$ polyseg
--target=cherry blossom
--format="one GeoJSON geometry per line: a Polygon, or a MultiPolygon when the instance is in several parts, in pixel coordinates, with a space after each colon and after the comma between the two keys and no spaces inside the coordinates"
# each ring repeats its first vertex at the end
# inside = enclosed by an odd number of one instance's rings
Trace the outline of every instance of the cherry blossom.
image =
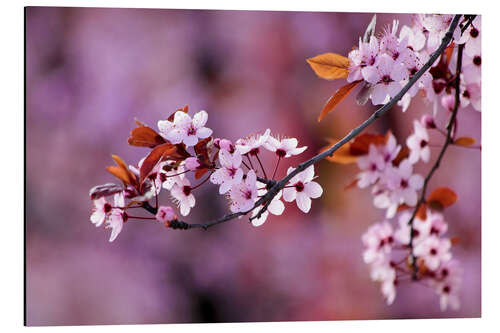
{"type": "Polygon", "coordinates": [[[155,216],[158,222],[162,223],[166,223],[176,218],[176,216],[172,207],[168,206],[160,206],[156,215],[155,216]]]}
{"type": "Polygon", "coordinates": [[[377,65],[374,67],[366,67],[362,69],[362,74],[365,80],[374,85],[373,91],[371,95],[371,98],[374,105],[383,104],[387,97],[394,97],[399,91],[402,88],[401,81],[408,77],[407,69],[400,63],[396,63],[388,54],[384,54],[379,57],[377,65]]]}
{"type": "Polygon", "coordinates": [[[111,210],[111,205],[105,201],[107,200],[103,197],[100,198],[96,200],[93,200],[94,206],[94,208],[92,214],[90,218],[91,222],[97,227],[98,227],[103,224],[105,220],[107,215],[111,210]]]}
{"type": "Polygon", "coordinates": [[[275,152],[278,157],[282,158],[286,158],[290,157],[294,155],[299,155],[307,149],[307,146],[297,148],[298,142],[297,138],[285,138],[279,139],[269,136],[267,140],[264,144],[264,147],[270,151],[275,152]]]}
{"type": "Polygon", "coordinates": [[[447,261],[451,259],[451,254],[449,251],[451,247],[451,243],[449,239],[441,239],[435,236],[432,236],[427,238],[415,246],[414,254],[418,257],[424,260],[426,267],[432,270],[436,270],[440,264],[447,261]]]}
{"type": "Polygon", "coordinates": [[[459,293],[462,282],[463,271],[459,264],[456,260],[450,260],[442,265],[436,272],[436,279],[432,280],[431,284],[440,298],[440,307],[443,312],[449,307],[455,310],[458,310],[460,306],[459,293]]]}
{"type": "MultiPolygon", "coordinates": [[[[269,214],[270,213],[277,216],[282,214],[285,208],[284,204],[281,200],[282,193],[280,190],[275,197],[271,201],[266,210],[266,211],[262,212],[261,217],[252,219],[252,225],[257,227],[263,224],[266,220],[269,214]]],[[[266,194],[267,192],[266,184],[257,181],[257,189],[258,187],[257,193],[258,197],[256,199],[266,194]]],[[[258,207],[254,209],[252,217],[255,217],[258,213],[262,207],[258,207]]]]}
{"type": "Polygon", "coordinates": [[[262,134],[255,134],[251,135],[246,138],[241,138],[236,141],[236,149],[240,154],[244,155],[248,153],[255,155],[259,153],[259,148],[265,144],[270,136],[270,129],[268,129],[262,134]]]}
{"type": "MultiPolygon", "coordinates": [[[[399,217],[398,223],[399,227],[394,234],[395,239],[402,244],[409,245],[410,241],[411,229],[410,225],[408,224],[412,215],[412,213],[408,211],[404,211],[399,217]]],[[[417,244],[419,243],[428,237],[430,233],[431,225],[427,220],[429,219],[423,220],[416,216],[413,221],[413,244],[417,244]]]]}
{"type": "Polygon", "coordinates": [[[369,264],[383,260],[391,251],[394,242],[393,231],[392,226],[386,221],[372,225],[362,237],[362,242],[365,247],[365,251],[363,253],[363,258],[365,262],[369,264]]]}
{"type": "Polygon", "coordinates": [[[257,196],[257,179],[256,174],[254,170],[250,170],[247,174],[243,182],[232,185],[229,193],[231,202],[230,209],[233,213],[249,211],[254,206],[255,200],[257,196]]]}
{"type": "Polygon", "coordinates": [[[400,204],[404,203],[410,206],[415,206],[417,202],[417,191],[422,188],[424,180],[422,176],[417,174],[413,174],[413,167],[409,160],[405,158],[398,167],[391,168],[386,170],[389,187],[391,190],[391,198],[393,202],[397,202],[400,204]]]}
{"type": "Polygon", "coordinates": [[[240,167],[242,162],[242,157],[240,153],[236,151],[232,154],[225,150],[220,150],[219,155],[219,160],[221,167],[214,172],[210,177],[210,181],[214,184],[220,185],[219,190],[219,194],[224,194],[229,191],[232,185],[237,184],[241,182],[243,177],[243,171],[240,167]]]}
{"type": "Polygon", "coordinates": [[[410,150],[410,154],[408,158],[411,164],[415,164],[420,158],[425,162],[429,162],[430,156],[429,137],[426,129],[419,120],[414,120],[414,133],[408,137],[407,141],[407,145],[410,150]]]}
{"type": "Polygon", "coordinates": [[[190,157],[185,160],[184,165],[186,168],[187,169],[191,171],[195,170],[201,165],[196,157],[190,157]]]}
{"type": "Polygon", "coordinates": [[[177,144],[183,142],[187,147],[196,145],[199,139],[203,139],[208,137],[212,134],[212,130],[206,127],[204,127],[208,118],[207,112],[202,110],[195,114],[192,119],[187,113],[181,111],[177,111],[174,116],[173,122],[166,120],[162,120],[158,122],[158,127],[162,135],[173,144],[177,144]]]}
{"type": "Polygon", "coordinates": [[[176,183],[173,186],[170,193],[174,198],[177,202],[180,209],[181,215],[186,216],[188,215],[190,211],[195,205],[195,198],[192,192],[192,188],[190,182],[186,176],[182,178],[178,178],[176,183]]]}
{"type": "Polygon", "coordinates": [[[369,153],[366,155],[358,157],[357,162],[359,168],[363,171],[357,175],[358,180],[357,184],[360,188],[364,188],[375,183],[380,177],[382,172],[385,168],[385,162],[384,158],[375,145],[371,144],[369,148],[369,153]]]}
{"type": "MultiPolygon", "coordinates": [[[[318,198],[322,195],[323,191],[322,187],[317,183],[313,181],[314,177],[314,166],[311,165],[305,170],[294,176],[283,190],[283,197],[285,201],[290,202],[295,200],[299,209],[305,213],[309,212],[311,205],[311,198],[318,198]]],[[[287,172],[289,175],[295,168],[290,167],[287,172]]]]}
{"type": "MultiPolygon", "coordinates": [[[[123,227],[123,223],[127,220],[127,215],[122,208],[112,208],[109,216],[106,222],[105,228],[112,228],[110,239],[109,237],[109,242],[113,242],[121,231],[123,227]]],[[[123,192],[114,195],[114,207],[124,207],[125,205],[123,192]]]]}
{"type": "Polygon", "coordinates": [[[378,39],[374,36],[371,36],[369,43],[362,42],[361,38],[359,41],[359,48],[351,51],[348,56],[350,64],[349,67],[349,73],[347,79],[348,82],[351,82],[362,79],[361,70],[366,67],[371,67],[375,65],[377,61],[377,57],[380,51],[378,39]]]}

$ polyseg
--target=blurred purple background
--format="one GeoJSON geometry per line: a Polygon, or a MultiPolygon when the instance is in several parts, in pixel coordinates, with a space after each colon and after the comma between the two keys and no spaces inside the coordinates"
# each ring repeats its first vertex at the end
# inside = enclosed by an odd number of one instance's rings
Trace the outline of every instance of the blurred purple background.
{"type": "MultiPolygon", "coordinates": [[[[465,268],[460,310],[441,312],[435,292],[417,284],[400,288],[394,305],[386,306],[377,285],[369,279],[369,267],[362,262],[361,234],[373,223],[382,220],[384,212],[373,207],[369,190],[343,190],[359,169],[354,165],[340,165],[322,162],[317,167],[325,194],[313,203],[311,213],[304,215],[291,203],[282,217],[271,216],[262,227],[254,228],[244,218],[209,230],[173,231],[153,223],[128,222],[115,242],[108,244],[109,230],[94,227],[89,220],[91,206],[87,192],[92,186],[115,180],[103,168],[113,164],[109,154],[115,153],[134,165],[148,150],[127,145],[126,140],[136,117],[156,128],[156,122],[187,103],[192,111],[208,110],[208,124],[218,136],[233,139],[270,127],[274,132],[299,138],[300,143],[310,147],[301,158],[309,158],[326,144],[326,137],[341,137],[369,115],[374,106],[357,106],[352,95],[319,125],[316,120],[324,102],[343,82],[330,82],[317,78],[304,59],[329,51],[346,55],[361,35],[373,14],[335,13],[59,8],[30,8],[26,10],[26,82],[27,188],[26,299],[28,325],[53,325],[314,320],[459,317],[478,317],[481,313],[481,261],[481,164],[480,151],[451,147],[429,187],[450,186],[459,194],[459,202],[444,213],[450,224],[449,235],[458,236],[461,241],[452,251],[465,268]]],[[[413,120],[431,109],[416,97],[405,115],[397,108],[369,128],[369,132],[381,132],[391,128],[400,141],[410,134],[413,120]]],[[[197,194],[197,205],[187,221],[199,222],[221,216],[227,211],[226,201],[216,194],[216,186],[203,186],[197,194]]],[[[470,109],[459,113],[459,134],[481,139],[481,114],[470,109]]],[[[378,32],[394,18],[409,24],[409,15],[378,15],[378,32]]],[[[423,173],[430,167],[424,164],[417,169],[423,173]]],[[[301,161],[291,158],[291,166],[301,161]]],[[[275,160],[269,155],[268,166],[275,160]]]]}

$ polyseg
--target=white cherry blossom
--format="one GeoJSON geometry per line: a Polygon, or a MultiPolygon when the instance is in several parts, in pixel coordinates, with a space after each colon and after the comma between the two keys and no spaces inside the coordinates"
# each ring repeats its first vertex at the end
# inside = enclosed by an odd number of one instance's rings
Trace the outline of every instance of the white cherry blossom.
{"type": "MultiPolygon", "coordinates": [[[[294,176],[283,190],[283,197],[285,201],[290,202],[295,200],[299,209],[305,213],[309,212],[311,205],[311,198],[318,198],[322,195],[323,191],[322,187],[317,183],[313,181],[314,177],[314,166],[312,165],[305,170],[294,176]]],[[[290,167],[287,172],[289,175],[295,168],[290,167]]]]}

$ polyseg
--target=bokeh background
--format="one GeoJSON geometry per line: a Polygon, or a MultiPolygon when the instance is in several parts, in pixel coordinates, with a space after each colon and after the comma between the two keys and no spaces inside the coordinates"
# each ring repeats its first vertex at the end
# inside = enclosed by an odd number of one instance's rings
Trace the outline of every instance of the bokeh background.
{"type": "MultiPolygon", "coordinates": [[[[148,150],[127,145],[126,140],[136,118],[156,127],[156,121],[163,118],[187,103],[193,111],[204,109],[209,112],[209,125],[218,136],[233,139],[268,128],[278,133],[299,138],[300,143],[309,147],[301,158],[309,158],[325,145],[327,137],[339,138],[369,115],[374,106],[356,106],[353,95],[342,102],[338,109],[319,124],[315,121],[325,100],[343,83],[317,79],[304,59],[329,51],[346,55],[363,32],[373,14],[338,13],[70,8],[26,8],[26,224],[26,304],[28,325],[130,324],[151,323],[328,320],[461,317],[481,316],[481,158],[478,150],[451,147],[429,187],[450,186],[459,194],[459,201],[445,215],[450,224],[449,235],[458,236],[461,241],[452,251],[465,268],[460,311],[440,311],[437,295],[419,284],[400,287],[394,305],[386,306],[377,285],[369,279],[369,267],[362,262],[361,235],[368,226],[383,219],[384,212],[373,207],[369,190],[344,190],[359,169],[354,165],[336,165],[325,161],[316,166],[325,192],[320,200],[314,200],[311,212],[305,216],[291,203],[282,216],[269,218],[263,226],[255,229],[244,218],[208,230],[173,231],[154,223],[128,222],[115,242],[108,244],[109,230],[94,227],[89,220],[92,205],[87,194],[92,186],[114,180],[103,168],[113,164],[109,154],[115,153],[135,164],[148,150]]],[[[431,109],[417,97],[404,115],[398,107],[371,126],[367,132],[383,132],[390,128],[401,142],[412,130],[412,121],[431,109]]],[[[197,206],[187,220],[198,223],[227,213],[227,202],[216,194],[216,186],[203,186],[197,194],[197,206]]],[[[469,109],[458,114],[459,134],[481,139],[481,114],[469,109]]],[[[411,16],[399,14],[378,14],[378,31],[395,18],[408,25],[411,16]]],[[[275,159],[270,155],[265,164],[271,169],[275,159]]],[[[422,164],[417,170],[423,173],[430,167],[422,164]]],[[[440,144],[441,137],[433,136],[433,141],[440,144]]],[[[301,161],[291,158],[291,166],[301,161]]]]}

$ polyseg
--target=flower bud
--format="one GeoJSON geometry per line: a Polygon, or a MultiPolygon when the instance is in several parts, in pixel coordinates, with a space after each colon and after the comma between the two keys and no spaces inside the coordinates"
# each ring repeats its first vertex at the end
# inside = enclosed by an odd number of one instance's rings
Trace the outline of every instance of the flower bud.
{"type": "Polygon", "coordinates": [[[437,127],[434,120],[434,117],[430,115],[424,115],[421,120],[422,125],[423,125],[428,129],[434,129],[437,127]]]}
{"type": "Polygon", "coordinates": [[[166,223],[177,218],[172,207],[168,206],[160,206],[157,213],[155,217],[156,217],[157,221],[161,223],[166,223]]]}
{"type": "Polygon", "coordinates": [[[454,108],[455,104],[455,100],[454,96],[450,95],[446,95],[441,98],[441,105],[446,109],[451,112],[454,108]]]}
{"type": "Polygon", "coordinates": [[[189,170],[193,171],[194,170],[201,165],[198,161],[196,157],[190,157],[185,160],[185,167],[189,170]]]}

